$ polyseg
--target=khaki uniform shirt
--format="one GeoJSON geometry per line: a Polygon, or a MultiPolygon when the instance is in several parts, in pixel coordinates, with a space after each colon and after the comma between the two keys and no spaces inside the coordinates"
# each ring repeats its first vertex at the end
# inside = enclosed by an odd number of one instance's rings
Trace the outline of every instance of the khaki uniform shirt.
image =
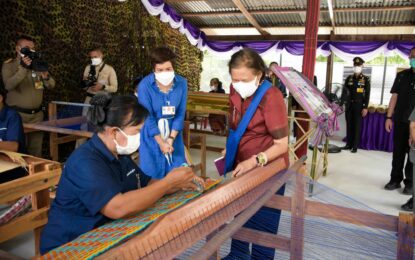
{"type": "MultiPolygon", "coordinates": [[[[105,87],[103,91],[107,92],[114,93],[117,91],[118,85],[116,73],[113,67],[107,64],[103,63],[99,64],[101,65],[95,66],[97,78],[97,82],[101,84],[105,85],[105,87]],[[102,69],[100,72],[101,67],[102,69]]],[[[87,79],[90,69],[90,64],[85,67],[84,73],[83,75],[84,79],[87,79]]],[[[87,91],[87,92],[93,94],[97,94],[98,92],[91,91],[90,87],[87,91]]]]}
{"type": "MultiPolygon", "coordinates": [[[[4,62],[2,66],[2,76],[5,87],[8,91],[6,103],[10,106],[16,106],[20,108],[29,109],[37,109],[41,106],[43,98],[43,93],[44,89],[36,89],[35,86],[35,77],[34,79],[35,72],[20,65],[20,59],[16,58],[14,59],[10,59],[4,62]]],[[[43,86],[47,88],[55,88],[55,81],[50,75],[48,80],[43,80],[43,86]]]]}

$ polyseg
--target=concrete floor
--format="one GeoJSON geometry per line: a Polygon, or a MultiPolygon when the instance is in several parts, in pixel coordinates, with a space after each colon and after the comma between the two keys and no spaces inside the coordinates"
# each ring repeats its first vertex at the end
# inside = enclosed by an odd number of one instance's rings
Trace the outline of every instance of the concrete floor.
{"type": "MultiPolygon", "coordinates": [[[[357,154],[353,154],[348,151],[343,151],[338,154],[329,154],[329,163],[328,176],[319,178],[318,182],[325,185],[374,209],[385,214],[393,215],[397,216],[399,212],[399,207],[411,197],[401,193],[403,189],[392,191],[387,191],[383,189],[384,184],[388,183],[391,166],[391,162],[392,154],[383,152],[359,150],[357,154]]],[[[0,249],[27,259],[34,255],[34,245],[33,236],[30,232],[17,238],[4,243],[0,244],[0,249]]],[[[211,152],[207,152],[207,176],[214,178],[218,177],[213,161],[221,155],[219,153],[211,152]]],[[[221,137],[208,136],[207,144],[211,146],[220,146],[224,147],[225,138],[221,137]]],[[[191,150],[192,158],[194,162],[198,162],[199,154],[198,150],[191,150]]],[[[341,146],[345,144],[333,142],[341,146]]]]}

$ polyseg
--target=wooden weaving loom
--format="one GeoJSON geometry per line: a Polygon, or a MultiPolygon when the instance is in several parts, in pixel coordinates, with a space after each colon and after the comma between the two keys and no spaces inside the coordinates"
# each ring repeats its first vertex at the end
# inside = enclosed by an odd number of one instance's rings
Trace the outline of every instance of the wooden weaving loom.
{"type": "Polygon", "coordinates": [[[97,259],[171,259],[179,255],[197,241],[210,235],[212,243],[208,243],[197,255],[196,259],[206,259],[213,255],[224,240],[229,239],[229,234],[222,235],[221,231],[214,235],[216,231],[234,217],[243,211],[235,220],[226,226],[223,230],[230,230],[234,233],[261,207],[272,197],[275,193],[294,173],[302,164],[305,159],[301,159],[288,170],[283,171],[286,167],[283,159],[277,160],[262,168],[256,168],[249,173],[228,182],[160,218],[141,234],[112,249],[97,257],[97,259]]]}

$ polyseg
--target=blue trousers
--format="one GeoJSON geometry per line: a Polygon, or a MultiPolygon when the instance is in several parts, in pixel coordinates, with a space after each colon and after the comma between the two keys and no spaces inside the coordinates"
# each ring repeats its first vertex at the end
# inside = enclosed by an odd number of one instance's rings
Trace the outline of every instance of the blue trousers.
{"type": "MultiPolygon", "coordinates": [[[[252,252],[250,253],[249,247],[249,243],[233,239],[231,246],[231,251],[228,256],[223,259],[228,260],[244,260],[253,259],[255,260],[274,259],[275,249],[257,245],[252,244],[252,252]]],[[[281,213],[281,210],[274,209],[266,207],[263,207],[243,225],[244,227],[264,232],[276,234],[278,231],[279,222],[281,213]]],[[[284,195],[285,189],[285,184],[275,193],[279,195],[284,195]]]]}

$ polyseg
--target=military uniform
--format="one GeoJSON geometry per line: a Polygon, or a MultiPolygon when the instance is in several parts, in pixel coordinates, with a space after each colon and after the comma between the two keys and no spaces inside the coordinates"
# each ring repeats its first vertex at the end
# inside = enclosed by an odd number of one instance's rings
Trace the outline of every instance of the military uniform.
{"type": "MultiPolygon", "coordinates": [[[[370,95],[370,78],[361,73],[359,74],[354,74],[347,77],[345,81],[345,87],[348,94],[348,101],[346,105],[346,111],[347,135],[347,144],[344,149],[352,149],[352,152],[356,152],[360,142],[360,133],[362,121],[362,113],[363,109],[367,109],[369,103],[370,95]]],[[[362,66],[364,62],[361,58],[357,57],[353,60],[355,66],[362,66]]]]}
{"type": "MultiPolygon", "coordinates": [[[[51,76],[47,79],[42,79],[39,72],[37,72],[27,69],[20,65],[20,59],[16,58],[14,59],[10,59],[4,62],[2,68],[2,76],[5,87],[8,91],[6,103],[9,106],[19,112],[19,113],[22,118],[23,123],[38,123],[42,121],[44,116],[41,107],[43,99],[43,92],[45,88],[55,88],[55,81],[51,76]]],[[[29,154],[39,157],[42,155],[42,150],[43,132],[34,132],[27,134],[27,150],[29,154]]]]}

